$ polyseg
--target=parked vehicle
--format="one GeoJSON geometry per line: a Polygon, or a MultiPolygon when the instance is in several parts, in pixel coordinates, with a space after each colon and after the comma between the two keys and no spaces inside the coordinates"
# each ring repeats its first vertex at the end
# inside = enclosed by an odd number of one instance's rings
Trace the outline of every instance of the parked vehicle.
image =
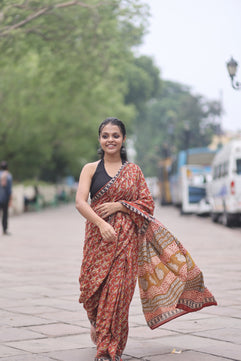
{"type": "Polygon", "coordinates": [[[235,222],[240,220],[241,212],[241,140],[233,140],[223,147],[215,156],[212,165],[212,180],[208,188],[208,195],[211,206],[211,216],[213,221],[217,222],[221,219],[222,223],[227,226],[231,226],[235,222]]]}
{"type": "Polygon", "coordinates": [[[211,166],[191,165],[186,165],[181,168],[180,188],[181,206],[181,214],[190,213],[195,213],[201,215],[206,215],[210,213],[211,208],[206,196],[206,186],[208,181],[209,183],[211,176],[211,166]]]}
{"type": "Polygon", "coordinates": [[[191,213],[206,214],[210,212],[210,207],[206,199],[206,189],[207,183],[210,179],[211,175],[211,164],[216,152],[207,148],[192,148],[184,151],[180,151],[177,155],[172,164],[172,168],[170,174],[170,186],[172,203],[180,207],[182,213],[191,213]]]}

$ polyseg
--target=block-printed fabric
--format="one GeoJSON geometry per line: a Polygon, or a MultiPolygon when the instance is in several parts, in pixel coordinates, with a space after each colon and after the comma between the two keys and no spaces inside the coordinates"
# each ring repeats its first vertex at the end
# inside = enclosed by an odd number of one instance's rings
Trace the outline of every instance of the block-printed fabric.
{"type": "Polygon", "coordinates": [[[97,342],[97,348],[96,361],[105,360],[119,361],[127,342],[129,306],[134,292],[137,276],[143,310],[148,326],[153,329],[173,319],[189,312],[197,311],[205,307],[217,304],[212,294],[204,285],[202,273],[189,254],[178,240],[157,220],[153,217],[154,203],[140,168],[136,164],[125,162],[116,175],[92,198],[91,207],[97,212],[96,207],[102,203],[119,201],[128,209],[128,213],[118,212],[108,218],[108,222],[113,226],[117,234],[117,240],[108,243],[103,241],[98,227],[87,221],[80,279],[80,301],[86,310],[90,321],[96,328],[97,342]]]}

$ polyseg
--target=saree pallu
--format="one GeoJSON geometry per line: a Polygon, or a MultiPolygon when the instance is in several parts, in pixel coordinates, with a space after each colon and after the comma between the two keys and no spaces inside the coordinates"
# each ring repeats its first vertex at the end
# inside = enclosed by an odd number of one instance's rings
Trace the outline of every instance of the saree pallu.
{"type": "Polygon", "coordinates": [[[128,213],[118,212],[109,217],[108,221],[114,228],[117,234],[117,239],[108,243],[103,241],[99,229],[88,221],[86,223],[86,230],[80,278],[80,303],[83,303],[91,323],[96,327],[97,343],[97,351],[96,360],[119,360],[126,345],[128,333],[128,316],[130,303],[134,292],[137,275],[143,311],[148,325],[152,329],[186,313],[196,311],[208,306],[217,304],[213,296],[208,289],[204,286],[203,275],[181,243],[157,220],[153,217],[154,203],[140,168],[134,164],[126,162],[122,166],[116,176],[111,179],[92,199],[91,206],[98,214],[96,208],[99,204],[118,201],[127,208],[128,213]]]}

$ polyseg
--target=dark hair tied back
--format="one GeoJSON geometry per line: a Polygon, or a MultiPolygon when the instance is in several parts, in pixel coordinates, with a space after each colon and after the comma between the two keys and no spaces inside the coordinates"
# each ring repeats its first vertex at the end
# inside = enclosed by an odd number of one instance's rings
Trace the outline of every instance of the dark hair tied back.
{"type": "MultiPolygon", "coordinates": [[[[125,126],[123,122],[117,118],[112,117],[108,117],[100,124],[99,129],[99,136],[100,136],[102,129],[108,124],[110,124],[115,125],[119,127],[121,132],[123,136],[123,139],[126,135],[126,131],[125,126]]],[[[122,145],[121,148],[120,153],[122,161],[127,161],[127,154],[126,149],[124,145],[122,145]]],[[[97,153],[101,156],[102,160],[104,156],[104,151],[100,148],[97,153]]]]}

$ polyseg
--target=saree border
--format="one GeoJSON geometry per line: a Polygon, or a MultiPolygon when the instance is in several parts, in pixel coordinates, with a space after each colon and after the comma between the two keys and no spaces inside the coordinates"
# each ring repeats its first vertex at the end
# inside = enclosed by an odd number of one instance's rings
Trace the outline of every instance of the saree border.
{"type": "Polygon", "coordinates": [[[139,233],[145,233],[147,229],[150,222],[154,220],[154,217],[151,215],[147,215],[143,212],[138,209],[139,208],[132,205],[125,201],[120,201],[120,203],[126,207],[126,208],[135,213],[142,216],[144,219],[143,225],[139,231],[139,233]]]}
{"type": "Polygon", "coordinates": [[[125,166],[129,164],[129,162],[127,161],[125,161],[120,168],[115,176],[111,178],[111,180],[106,183],[94,196],[92,199],[91,204],[93,204],[95,202],[104,195],[116,180],[119,176],[121,172],[125,167],[125,166]]]}
{"type": "Polygon", "coordinates": [[[189,313],[193,313],[201,310],[206,307],[218,305],[214,297],[210,297],[205,299],[206,302],[200,303],[196,303],[197,307],[192,309],[184,304],[183,302],[177,304],[177,308],[163,313],[155,317],[148,321],[147,320],[147,325],[149,326],[151,330],[153,330],[166,323],[181,316],[189,313]]]}

